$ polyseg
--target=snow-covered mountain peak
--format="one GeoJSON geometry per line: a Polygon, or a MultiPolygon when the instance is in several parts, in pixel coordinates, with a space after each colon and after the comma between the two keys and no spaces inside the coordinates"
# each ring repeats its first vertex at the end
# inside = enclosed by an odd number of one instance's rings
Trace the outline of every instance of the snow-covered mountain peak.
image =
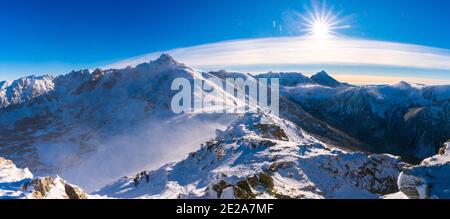
{"type": "Polygon", "coordinates": [[[27,101],[48,93],[54,89],[54,85],[53,81],[54,77],[50,75],[46,75],[42,76],[31,76],[25,77],[12,81],[6,81],[0,83],[0,108],[6,107],[10,105],[19,104],[23,103],[27,101]]]}
{"type": "Polygon", "coordinates": [[[280,85],[289,87],[293,87],[299,85],[310,84],[314,84],[315,82],[313,81],[308,77],[301,73],[297,72],[281,72],[277,73],[273,72],[268,72],[268,73],[256,75],[255,77],[258,78],[279,78],[280,85]]]}
{"type": "Polygon", "coordinates": [[[332,87],[337,87],[341,85],[341,83],[332,77],[326,72],[325,71],[321,71],[312,76],[311,77],[312,80],[318,84],[325,86],[332,87]]]}
{"type": "Polygon", "coordinates": [[[10,160],[7,160],[1,157],[0,158],[0,183],[6,183],[24,180],[25,179],[29,179],[33,178],[33,177],[32,173],[28,170],[28,168],[23,169],[17,168],[15,164],[10,160]]]}
{"type": "Polygon", "coordinates": [[[411,89],[413,86],[409,83],[405,81],[400,81],[398,82],[393,84],[390,86],[396,87],[396,88],[404,90],[411,89]]]}
{"type": "Polygon", "coordinates": [[[174,58],[167,54],[162,54],[158,59],[145,63],[140,64],[133,68],[124,69],[120,70],[114,70],[117,71],[123,71],[131,73],[131,78],[136,79],[143,80],[150,79],[158,75],[166,78],[166,80],[175,78],[180,77],[186,77],[191,78],[196,76],[201,77],[201,74],[181,63],[175,60],[174,58]]]}
{"type": "Polygon", "coordinates": [[[13,85],[15,84],[24,86],[38,84],[43,81],[50,81],[54,79],[55,78],[51,75],[45,75],[39,76],[32,75],[24,77],[23,77],[16,80],[11,83],[11,85],[13,85]]]}
{"type": "Polygon", "coordinates": [[[311,78],[316,77],[326,77],[331,78],[331,76],[325,71],[323,70],[313,75],[311,78]]]}
{"type": "Polygon", "coordinates": [[[177,63],[177,61],[170,55],[166,53],[162,53],[158,59],[155,61],[160,62],[166,62],[177,63]]]}
{"type": "Polygon", "coordinates": [[[12,82],[13,81],[1,81],[0,84],[0,90],[2,90],[9,86],[12,82]]]}
{"type": "Polygon", "coordinates": [[[181,63],[180,63],[174,59],[171,55],[164,53],[162,54],[161,54],[159,58],[153,61],[150,62],[152,63],[156,63],[160,65],[181,65],[181,63]]]}
{"type": "Polygon", "coordinates": [[[105,73],[106,72],[101,69],[96,69],[92,72],[91,76],[92,74],[92,80],[96,80],[102,77],[105,73]]]}

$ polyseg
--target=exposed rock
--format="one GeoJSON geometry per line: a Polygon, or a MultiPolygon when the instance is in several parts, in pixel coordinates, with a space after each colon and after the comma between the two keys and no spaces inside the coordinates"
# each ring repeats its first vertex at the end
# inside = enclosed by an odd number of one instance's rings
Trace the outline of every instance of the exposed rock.
{"type": "Polygon", "coordinates": [[[446,153],[447,147],[443,146],[445,147],[440,148],[439,152],[437,153],[440,155],[444,155],[446,153]]]}
{"type": "Polygon", "coordinates": [[[263,139],[264,138],[268,138],[272,139],[285,141],[289,141],[289,139],[284,130],[280,127],[276,125],[270,124],[259,124],[255,126],[261,131],[263,139]]]}
{"type": "Polygon", "coordinates": [[[216,184],[215,184],[212,186],[213,190],[217,192],[217,198],[220,198],[222,194],[223,190],[224,190],[230,186],[226,181],[222,180],[220,181],[216,184]]]}
{"type": "Polygon", "coordinates": [[[50,190],[53,185],[54,187],[54,179],[51,177],[45,177],[41,178],[38,178],[31,181],[31,185],[33,186],[34,190],[32,194],[33,197],[37,199],[41,199],[45,197],[50,190]]]}
{"type": "Polygon", "coordinates": [[[400,174],[402,164],[399,157],[381,154],[379,155],[370,155],[367,160],[363,162],[360,160],[347,160],[347,156],[343,155],[341,159],[332,160],[324,163],[324,167],[330,170],[335,176],[344,176],[353,182],[358,187],[362,189],[367,190],[373,193],[383,195],[393,193],[398,191],[397,182],[398,175],[400,174]]]}
{"type": "Polygon", "coordinates": [[[274,188],[274,184],[273,179],[269,174],[261,172],[259,175],[259,181],[266,189],[270,191],[274,188]]]}
{"type": "Polygon", "coordinates": [[[437,155],[426,159],[419,165],[407,168],[399,175],[398,184],[400,191],[404,193],[409,199],[431,199],[437,198],[450,199],[450,142],[447,142],[437,155]]]}
{"type": "Polygon", "coordinates": [[[68,184],[66,181],[59,177],[54,178],[52,177],[45,177],[33,178],[33,175],[27,168],[23,169],[17,168],[13,162],[0,157],[0,199],[6,198],[7,199],[87,199],[88,195],[80,188],[74,185],[68,184]]]}
{"type": "Polygon", "coordinates": [[[251,188],[246,180],[242,181],[240,181],[233,187],[234,189],[234,194],[236,198],[241,199],[255,199],[256,195],[253,193],[252,188],[251,188]]]}
{"type": "Polygon", "coordinates": [[[87,195],[78,187],[73,185],[67,184],[65,184],[65,191],[69,198],[70,199],[88,199],[87,195]]]}
{"type": "Polygon", "coordinates": [[[399,177],[398,182],[398,186],[400,191],[405,194],[408,198],[413,199],[422,199],[429,198],[428,186],[427,185],[423,178],[418,177],[406,174],[405,172],[402,172],[399,177]]]}

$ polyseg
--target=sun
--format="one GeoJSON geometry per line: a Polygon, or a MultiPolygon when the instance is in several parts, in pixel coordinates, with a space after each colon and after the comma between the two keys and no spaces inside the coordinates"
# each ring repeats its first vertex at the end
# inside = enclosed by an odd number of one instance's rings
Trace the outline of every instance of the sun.
{"type": "Polygon", "coordinates": [[[342,29],[346,29],[350,27],[349,25],[343,25],[345,19],[340,19],[339,16],[340,13],[334,13],[331,9],[327,9],[324,1],[322,5],[313,4],[313,10],[307,9],[307,16],[300,15],[303,21],[304,21],[302,29],[307,32],[308,35],[315,39],[325,39],[333,36],[337,34],[336,30],[342,29]]]}
{"type": "Polygon", "coordinates": [[[330,27],[328,23],[319,21],[317,21],[312,24],[311,31],[312,35],[318,38],[325,38],[329,36],[330,34],[330,27]]]}

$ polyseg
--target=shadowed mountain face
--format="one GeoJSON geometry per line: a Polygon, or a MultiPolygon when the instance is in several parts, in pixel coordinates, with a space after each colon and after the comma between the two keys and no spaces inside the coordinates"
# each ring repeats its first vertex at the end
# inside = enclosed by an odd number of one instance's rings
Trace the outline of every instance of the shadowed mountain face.
{"type": "Polygon", "coordinates": [[[342,85],[344,85],[330,76],[324,71],[322,71],[310,77],[316,83],[320,85],[331,87],[338,87],[342,85]]]}
{"type": "MultiPolygon", "coordinates": [[[[377,153],[388,153],[400,155],[407,161],[416,162],[433,155],[439,150],[440,145],[450,137],[450,86],[435,86],[413,85],[403,82],[391,85],[371,86],[349,86],[338,82],[339,86],[333,83],[328,86],[315,86],[301,85],[293,87],[285,87],[282,93],[289,99],[300,105],[312,116],[345,133],[361,142],[357,147],[362,150],[377,153]]],[[[324,72],[318,74],[323,76],[324,72]]],[[[333,80],[327,80],[331,82],[337,81],[333,80]]]]}
{"type": "MultiPolygon", "coordinates": [[[[231,123],[237,115],[214,114],[176,115],[170,110],[170,102],[174,92],[169,88],[174,78],[182,77],[191,80],[195,78],[207,80],[211,78],[243,78],[252,80],[256,78],[280,78],[281,88],[280,111],[282,117],[298,126],[322,144],[329,144],[342,149],[378,153],[389,153],[401,156],[408,161],[414,161],[434,155],[445,140],[450,137],[450,86],[434,86],[414,85],[403,82],[397,84],[380,86],[354,86],[339,82],[323,71],[309,78],[299,73],[268,73],[255,76],[239,73],[229,73],[225,71],[205,73],[196,71],[176,61],[168,55],[163,55],[157,60],[124,69],[79,71],[56,77],[29,77],[10,82],[0,82],[0,156],[13,160],[20,168],[29,167],[35,173],[65,173],[79,165],[92,169],[95,164],[114,176],[151,163],[153,159],[170,159],[161,161],[165,163],[181,157],[167,156],[167,153],[193,151],[198,147],[182,145],[191,140],[187,137],[198,139],[214,137],[207,134],[231,123]],[[125,161],[130,161],[130,168],[116,172],[109,170],[113,161],[116,166],[125,161]],[[123,149],[136,149],[135,154],[123,149]],[[148,136],[138,141],[136,136],[148,136]],[[111,156],[99,156],[98,152],[111,156]],[[170,127],[181,126],[183,130],[170,127]],[[142,132],[141,127],[145,128],[148,132],[142,132]],[[116,141],[117,136],[125,136],[116,141]]],[[[68,180],[80,173],[71,171],[68,180]]]]}

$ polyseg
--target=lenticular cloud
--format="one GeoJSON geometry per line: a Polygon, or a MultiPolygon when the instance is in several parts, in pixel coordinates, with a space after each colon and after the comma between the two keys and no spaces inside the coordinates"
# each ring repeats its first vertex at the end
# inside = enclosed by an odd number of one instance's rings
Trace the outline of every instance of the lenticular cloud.
{"type": "MultiPolygon", "coordinates": [[[[266,66],[311,65],[321,64],[371,66],[385,66],[427,69],[444,70],[450,70],[450,50],[416,45],[380,41],[368,40],[340,37],[334,37],[329,39],[323,40],[303,36],[301,37],[291,37],[269,38],[242,40],[228,41],[191,47],[164,51],[171,54],[175,58],[190,66],[201,69],[213,69],[222,68],[226,69],[244,66],[255,66],[262,65],[266,66]]],[[[156,52],[126,60],[107,66],[109,68],[122,68],[155,59],[162,52],[156,52]]]]}

